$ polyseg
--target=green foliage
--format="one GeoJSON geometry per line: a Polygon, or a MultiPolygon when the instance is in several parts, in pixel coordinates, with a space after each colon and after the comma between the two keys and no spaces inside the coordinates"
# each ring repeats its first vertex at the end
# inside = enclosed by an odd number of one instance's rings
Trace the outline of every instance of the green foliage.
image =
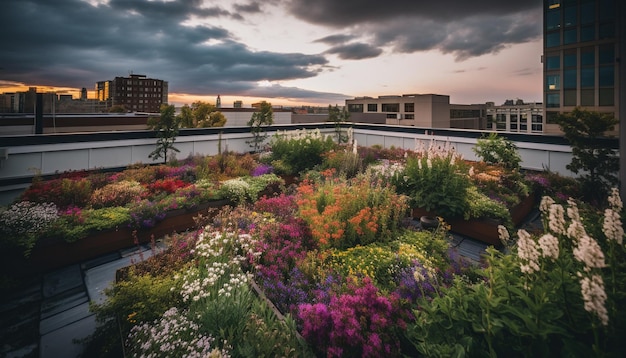
{"type": "Polygon", "coordinates": [[[511,141],[493,132],[478,139],[476,146],[472,148],[475,154],[487,163],[501,165],[505,168],[515,170],[520,168],[521,158],[517,151],[516,145],[511,141]]]}
{"type": "Polygon", "coordinates": [[[275,171],[279,174],[296,175],[300,174],[322,163],[324,159],[323,154],[336,146],[331,137],[324,137],[318,130],[309,132],[305,130],[298,130],[290,132],[286,132],[282,134],[276,134],[271,141],[271,155],[265,160],[274,167],[275,171]]]}
{"type": "Polygon", "coordinates": [[[420,310],[414,310],[416,320],[407,329],[407,337],[423,356],[519,356],[618,357],[626,346],[623,337],[626,315],[621,308],[626,302],[626,275],[623,270],[626,252],[623,244],[602,234],[590,221],[602,222],[602,215],[581,211],[579,215],[594,219],[583,220],[584,228],[573,229],[578,215],[567,209],[569,220],[560,219],[555,208],[545,210],[543,219],[546,229],[542,237],[533,237],[522,231],[517,246],[510,246],[511,252],[506,254],[489,247],[484,258],[484,266],[475,268],[476,280],[457,276],[452,287],[444,288],[432,300],[420,299],[418,303],[420,310]],[[603,252],[584,244],[580,235],[584,231],[595,237],[603,252]],[[598,275],[601,285],[584,289],[582,281],[591,275],[598,275]],[[607,317],[606,326],[602,322],[602,313],[605,308],[607,317]],[[528,270],[531,259],[537,264],[536,268],[528,270]],[[534,247],[535,254],[530,253],[528,247],[534,247]],[[557,223],[563,224],[559,230],[557,223]]]}
{"type": "Polygon", "coordinates": [[[126,279],[116,283],[104,291],[108,298],[101,303],[91,305],[90,309],[95,312],[98,325],[96,331],[87,342],[87,347],[83,355],[91,357],[121,357],[121,344],[119,336],[126,337],[130,331],[131,327],[140,322],[150,322],[160,318],[163,313],[171,307],[181,306],[179,291],[171,288],[180,287],[175,275],[159,276],[153,276],[149,274],[136,275],[131,271],[126,279]]]}
{"type": "Polygon", "coordinates": [[[253,137],[248,143],[255,152],[259,151],[263,144],[267,136],[265,132],[265,127],[272,125],[274,121],[274,117],[271,103],[264,101],[262,101],[258,112],[254,112],[250,120],[247,125],[251,127],[251,132],[253,137]]]}
{"type": "Polygon", "coordinates": [[[513,227],[512,219],[509,211],[505,205],[500,202],[491,199],[484,194],[478,191],[478,189],[474,186],[470,186],[467,190],[468,210],[464,214],[464,219],[467,220],[471,218],[487,218],[500,220],[504,226],[512,229],[513,227]]]}
{"type": "Polygon", "coordinates": [[[567,165],[568,169],[575,173],[581,173],[579,179],[582,185],[583,194],[586,200],[598,204],[607,197],[610,187],[618,183],[617,173],[619,169],[619,160],[617,151],[607,147],[604,141],[606,132],[612,131],[619,120],[610,114],[590,111],[576,107],[572,112],[561,114],[557,117],[557,121],[565,136],[572,146],[572,161],[567,165]]]}
{"type": "Polygon", "coordinates": [[[364,167],[363,162],[359,155],[348,148],[340,149],[342,148],[337,148],[337,150],[332,150],[324,153],[324,159],[321,167],[324,169],[335,169],[339,176],[345,176],[346,178],[350,178],[354,177],[363,170],[364,167]]]}
{"type": "Polygon", "coordinates": [[[148,121],[148,128],[157,132],[157,147],[154,151],[150,153],[149,158],[156,160],[163,158],[165,164],[167,161],[169,151],[178,152],[180,151],[173,146],[180,127],[180,119],[175,116],[175,108],[173,105],[161,104],[161,112],[159,117],[151,117],[148,121]]]}
{"type": "Polygon", "coordinates": [[[471,182],[462,162],[454,160],[451,154],[446,156],[435,156],[431,158],[424,157],[420,158],[412,157],[407,158],[405,169],[394,176],[393,181],[399,192],[409,196],[414,207],[422,208],[446,219],[464,216],[468,209],[467,192],[471,182]]]}

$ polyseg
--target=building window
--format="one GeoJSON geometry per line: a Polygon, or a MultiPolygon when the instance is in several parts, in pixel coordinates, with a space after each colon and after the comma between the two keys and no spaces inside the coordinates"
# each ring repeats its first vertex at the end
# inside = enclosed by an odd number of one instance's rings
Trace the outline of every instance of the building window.
{"type": "Polygon", "coordinates": [[[348,110],[349,112],[358,113],[362,113],[363,111],[363,104],[349,104],[348,106],[348,110]]]}
{"type": "Polygon", "coordinates": [[[564,70],[563,73],[563,88],[568,89],[574,89],[578,86],[576,85],[577,79],[576,72],[575,68],[570,70],[564,70]]]}
{"type": "Polygon", "coordinates": [[[602,87],[613,87],[614,85],[614,67],[612,66],[600,66],[599,69],[599,86],[602,87]]]}
{"type": "Polygon", "coordinates": [[[520,130],[523,131],[527,131],[527,115],[526,113],[522,113],[520,116],[520,130]]]}
{"type": "Polygon", "coordinates": [[[546,69],[549,70],[556,70],[560,69],[560,56],[558,55],[554,56],[547,56],[546,59],[546,69]]]}
{"type": "Polygon", "coordinates": [[[599,29],[599,39],[607,39],[614,38],[615,36],[615,26],[614,22],[609,22],[611,23],[606,23],[600,24],[599,29]]]}
{"type": "Polygon", "coordinates": [[[405,114],[405,119],[409,120],[413,120],[414,118],[414,114],[405,114]]]}
{"type": "Polygon", "coordinates": [[[554,32],[546,34],[546,40],[545,38],[546,47],[555,47],[560,45],[560,32],[554,32]]]}
{"type": "Polygon", "coordinates": [[[599,91],[599,105],[602,106],[614,106],[614,89],[612,88],[600,88],[599,91]]]}
{"type": "Polygon", "coordinates": [[[591,41],[595,40],[595,26],[591,25],[593,26],[585,26],[581,27],[580,34],[580,41],[583,42],[591,41]]]}
{"type": "Polygon", "coordinates": [[[414,103],[404,103],[404,112],[414,112],[414,103]]]}
{"type": "Polygon", "coordinates": [[[595,63],[595,57],[594,48],[592,47],[581,48],[581,65],[584,66],[593,66],[595,63]]]}
{"type": "Polygon", "coordinates": [[[569,44],[576,43],[577,41],[577,29],[575,28],[571,29],[569,29],[564,31],[563,36],[563,43],[565,44],[569,44]]]}
{"type": "Polygon", "coordinates": [[[546,78],[546,89],[549,90],[559,90],[560,88],[560,75],[547,75],[546,78]]]}
{"type": "Polygon", "coordinates": [[[595,90],[593,89],[582,89],[581,92],[581,106],[595,106],[595,90]]]}
{"type": "Polygon", "coordinates": [[[584,3],[580,5],[581,9],[580,14],[581,12],[581,24],[590,24],[595,22],[595,4],[592,0],[591,2],[584,3]]]}
{"type": "Polygon", "coordinates": [[[599,51],[599,64],[613,64],[615,60],[615,50],[613,45],[612,44],[610,45],[606,45],[600,46],[599,51]]]}
{"type": "Polygon", "coordinates": [[[615,19],[615,10],[616,12],[614,0],[600,0],[599,5],[599,17],[600,21],[608,20],[612,20],[615,19]]]}
{"type": "Polygon", "coordinates": [[[564,90],[563,95],[563,106],[576,106],[576,90],[574,89],[572,90],[564,90]]]}
{"type": "Polygon", "coordinates": [[[543,120],[542,115],[538,114],[532,114],[531,125],[531,130],[534,132],[542,132],[543,130],[543,120]]]}
{"type": "Polygon", "coordinates": [[[564,9],[563,16],[564,27],[568,27],[577,25],[577,7],[575,6],[569,6],[564,9]]]}
{"type": "Polygon", "coordinates": [[[593,88],[595,85],[595,69],[592,67],[583,67],[585,68],[581,68],[581,75],[580,73],[581,79],[581,88],[593,88]]]}
{"type": "Polygon", "coordinates": [[[564,63],[563,67],[566,68],[574,68],[577,66],[576,53],[574,49],[574,52],[566,53],[564,55],[564,63]]]}
{"type": "Polygon", "coordinates": [[[560,107],[560,94],[558,93],[550,93],[546,94],[546,107],[549,108],[556,108],[560,107]]]}
{"type": "Polygon", "coordinates": [[[374,103],[375,104],[369,104],[367,105],[368,111],[369,112],[377,112],[378,110],[378,104],[374,103]]]}
{"type": "Polygon", "coordinates": [[[487,124],[486,122],[487,129],[492,129],[493,127],[493,116],[492,114],[488,114],[487,117],[487,124]]]}
{"type": "Polygon", "coordinates": [[[496,115],[496,129],[499,130],[506,130],[506,114],[502,113],[500,113],[496,115]]]}
{"type": "Polygon", "coordinates": [[[388,104],[383,103],[382,106],[382,112],[399,112],[399,105],[398,103],[394,103],[388,104]]]}
{"type": "Polygon", "coordinates": [[[559,115],[559,112],[547,111],[546,114],[546,123],[549,124],[558,124],[557,119],[559,115]]]}
{"type": "Polygon", "coordinates": [[[560,28],[561,26],[561,13],[560,9],[555,9],[557,10],[551,10],[547,11],[546,16],[546,30],[550,31],[551,30],[556,30],[560,28]]]}

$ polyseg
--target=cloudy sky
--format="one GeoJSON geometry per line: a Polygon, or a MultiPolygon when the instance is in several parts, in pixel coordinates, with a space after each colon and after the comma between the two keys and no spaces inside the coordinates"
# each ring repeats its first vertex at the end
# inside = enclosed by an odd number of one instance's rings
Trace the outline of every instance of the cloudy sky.
{"type": "Polygon", "coordinates": [[[16,90],[16,86],[37,86],[42,91],[49,88],[70,92],[85,87],[92,92],[96,82],[134,73],[169,81],[170,102],[178,105],[198,100],[214,102],[217,95],[221,95],[223,106],[229,106],[233,100],[242,100],[246,106],[261,98],[276,105],[343,104],[346,98],[413,93],[450,94],[452,103],[481,103],[493,101],[500,105],[506,99],[522,98],[526,101],[541,101],[542,0],[144,0],[2,0],[0,19],[3,29],[0,33],[0,93],[16,90]]]}

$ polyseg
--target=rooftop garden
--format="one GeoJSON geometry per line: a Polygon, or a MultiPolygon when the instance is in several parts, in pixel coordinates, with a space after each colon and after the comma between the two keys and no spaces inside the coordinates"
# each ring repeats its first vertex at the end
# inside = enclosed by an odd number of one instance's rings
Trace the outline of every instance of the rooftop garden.
{"type": "Polygon", "coordinates": [[[623,206],[616,189],[609,191],[603,201],[586,201],[580,182],[554,173],[523,171],[514,145],[498,136],[482,138],[474,150],[481,161],[466,161],[448,143],[418,142],[413,150],[360,146],[353,140],[342,146],[316,132],[298,131],[276,135],[269,141],[269,150],[253,154],[224,153],[209,157],[196,157],[154,166],[137,165],[118,173],[93,172],[66,173],[51,181],[35,181],[20,199],[0,213],[3,252],[34,253],[42,240],[53,238],[74,242],[87,239],[91,233],[118,227],[148,230],[174,211],[200,210],[193,226],[186,231],[165,236],[166,250],[119,273],[117,282],[107,290],[107,300],[92,307],[101,325],[86,343],[85,356],[254,357],[262,356],[327,357],[431,356],[619,356],[625,347],[626,316],[622,310],[626,289],[623,206]],[[461,256],[452,244],[450,221],[492,220],[501,239],[477,263],[461,256]],[[543,227],[530,232],[517,226],[510,211],[530,196],[541,213],[543,227]],[[418,210],[437,219],[432,227],[417,222],[412,212],[418,210]],[[224,200],[220,209],[201,209],[204,203],[224,200]]]}

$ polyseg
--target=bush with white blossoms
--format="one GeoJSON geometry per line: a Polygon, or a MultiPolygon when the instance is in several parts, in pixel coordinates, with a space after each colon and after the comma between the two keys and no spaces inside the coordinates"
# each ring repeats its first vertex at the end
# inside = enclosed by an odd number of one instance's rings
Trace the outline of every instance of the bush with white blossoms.
{"type": "Polygon", "coordinates": [[[186,312],[173,307],[165,312],[161,318],[151,322],[133,326],[126,341],[129,356],[151,358],[167,357],[172,358],[180,357],[189,358],[225,358],[230,357],[229,352],[215,347],[213,337],[201,334],[199,325],[186,317],[186,312]]]}
{"type": "Polygon", "coordinates": [[[59,218],[58,209],[54,203],[37,203],[26,201],[20,201],[8,207],[6,210],[0,211],[0,235],[7,244],[14,246],[22,246],[25,250],[27,254],[34,245],[38,235],[44,232],[52,226],[59,218]]]}
{"type": "Polygon", "coordinates": [[[252,276],[251,272],[247,273],[242,270],[242,265],[253,262],[262,254],[254,250],[255,241],[251,235],[227,231],[211,231],[208,227],[200,236],[192,253],[198,258],[198,264],[184,271],[181,295],[184,302],[195,302],[206,298],[218,296],[230,296],[233,289],[247,285],[252,276]]]}
{"type": "Polygon", "coordinates": [[[522,229],[518,230],[516,243],[502,225],[499,231],[509,250],[501,252],[489,247],[477,280],[467,282],[468,278],[457,279],[452,287],[443,289],[436,298],[419,302],[420,310],[415,310],[416,322],[408,331],[408,336],[420,353],[429,356],[451,356],[463,351],[466,356],[520,356],[617,357],[622,355],[626,347],[623,334],[626,330],[626,312],[622,309],[626,303],[626,249],[623,244],[622,205],[616,189],[609,199],[609,208],[603,212],[581,206],[571,198],[565,208],[547,196],[540,203],[544,233],[530,233],[522,229]]]}

